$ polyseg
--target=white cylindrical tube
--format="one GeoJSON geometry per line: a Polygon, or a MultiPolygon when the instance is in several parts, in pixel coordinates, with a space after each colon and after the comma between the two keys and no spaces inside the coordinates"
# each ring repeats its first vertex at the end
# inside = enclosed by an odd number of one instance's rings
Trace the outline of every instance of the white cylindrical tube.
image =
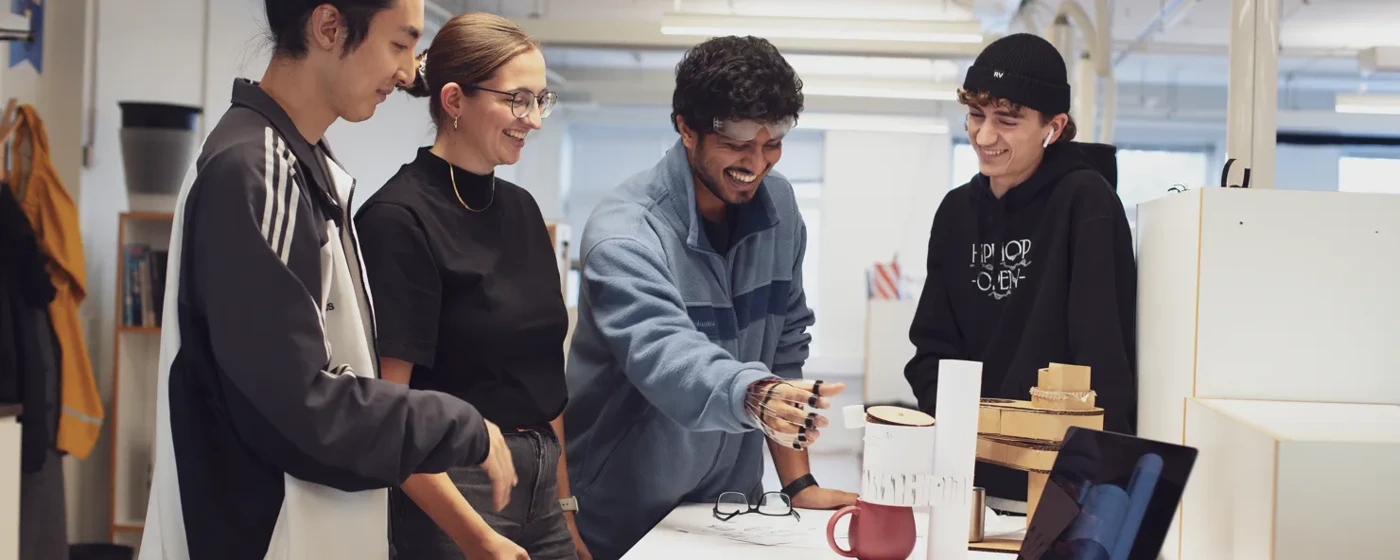
{"type": "Polygon", "coordinates": [[[968,536],[971,520],[970,503],[972,499],[978,417],[980,407],[982,366],[980,362],[940,359],[936,401],[937,436],[934,443],[932,508],[929,516],[927,556],[929,560],[965,560],[968,555],[968,536]]]}

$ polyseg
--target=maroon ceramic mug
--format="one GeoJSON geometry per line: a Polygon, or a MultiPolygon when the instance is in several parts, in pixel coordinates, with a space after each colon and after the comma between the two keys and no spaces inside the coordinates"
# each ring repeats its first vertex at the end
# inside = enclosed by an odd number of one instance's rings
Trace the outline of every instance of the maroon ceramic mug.
{"type": "Polygon", "coordinates": [[[861,560],[907,560],[912,552],[916,543],[916,527],[912,508],[901,506],[888,506],[859,501],[855,505],[847,506],[835,512],[829,520],[826,531],[829,545],[834,551],[845,557],[861,560]],[[846,515],[850,516],[848,535],[850,550],[844,550],[837,545],[835,532],[837,521],[846,515]]]}

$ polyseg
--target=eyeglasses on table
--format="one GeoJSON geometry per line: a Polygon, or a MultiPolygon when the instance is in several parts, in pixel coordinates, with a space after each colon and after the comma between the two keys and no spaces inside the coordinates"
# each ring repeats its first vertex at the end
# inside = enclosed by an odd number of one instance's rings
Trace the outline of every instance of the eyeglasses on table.
{"type": "Polygon", "coordinates": [[[800,521],[800,516],[797,511],[792,508],[790,498],[780,492],[769,492],[762,495],[757,506],[749,504],[746,494],[738,492],[726,492],[717,497],[714,509],[714,516],[722,521],[728,521],[736,516],[751,513],[775,517],[792,516],[800,521]]]}

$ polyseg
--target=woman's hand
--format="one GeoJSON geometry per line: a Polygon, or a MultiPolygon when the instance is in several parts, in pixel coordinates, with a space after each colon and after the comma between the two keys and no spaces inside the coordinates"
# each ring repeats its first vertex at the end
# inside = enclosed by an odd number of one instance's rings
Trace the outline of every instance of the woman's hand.
{"type": "Polygon", "coordinates": [[[527,552],[518,545],[495,532],[491,533],[480,540],[464,543],[461,547],[466,558],[473,560],[530,560],[527,552]]]}
{"type": "Polygon", "coordinates": [[[511,492],[518,480],[510,451],[498,426],[489,421],[485,421],[489,437],[490,444],[488,456],[481,466],[492,481],[494,506],[497,511],[503,510],[509,502],[511,492]]]}

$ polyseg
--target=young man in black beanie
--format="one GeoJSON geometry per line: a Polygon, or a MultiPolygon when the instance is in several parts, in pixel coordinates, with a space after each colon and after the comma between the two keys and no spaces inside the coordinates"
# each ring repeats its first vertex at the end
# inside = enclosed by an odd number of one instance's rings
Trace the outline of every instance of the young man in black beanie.
{"type": "MultiPolygon", "coordinates": [[[[1016,33],[989,44],[968,71],[958,100],[969,108],[965,128],[979,159],[980,173],[945,196],[934,218],[928,254],[928,275],[909,336],[917,349],[905,372],[922,410],[933,415],[940,359],[963,359],[983,362],[982,397],[1028,400],[1039,369],[1053,362],[1090,366],[1097,405],[1105,410],[1104,430],[1132,434],[1136,425],[1135,330],[1136,269],[1130,231],[1123,206],[1115,191],[1115,147],[1073,142],[1076,126],[1068,114],[1071,97],[1063,58],[1050,43],[1034,35],[1016,33]]],[[[978,462],[975,483],[987,489],[989,506],[1005,511],[1024,512],[1027,489],[1026,473],[978,462]]]]}

